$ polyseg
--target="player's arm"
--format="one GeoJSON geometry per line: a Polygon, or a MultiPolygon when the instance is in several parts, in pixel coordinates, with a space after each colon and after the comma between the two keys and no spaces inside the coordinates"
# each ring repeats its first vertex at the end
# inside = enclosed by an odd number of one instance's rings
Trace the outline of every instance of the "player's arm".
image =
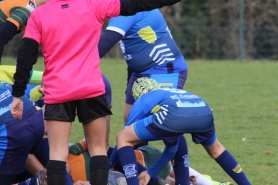
{"type": "Polygon", "coordinates": [[[123,35],[115,31],[107,30],[105,30],[102,34],[100,38],[99,45],[98,43],[99,57],[101,58],[118,42],[123,36],[123,35]]]}
{"type": "Polygon", "coordinates": [[[39,171],[46,169],[45,168],[42,164],[34,154],[29,154],[27,158],[26,164],[26,168],[32,175],[36,175],[39,171]]]}
{"type": "Polygon", "coordinates": [[[179,142],[178,138],[175,143],[171,144],[166,142],[164,142],[166,147],[165,148],[163,152],[156,162],[149,168],[147,170],[148,174],[152,177],[155,177],[159,172],[169,161],[173,159],[175,155],[178,148],[179,142]]]}
{"type": "Polygon", "coordinates": [[[0,58],[1,58],[3,51],[5,43],[6,44],[25,26],[26,26],[28,19],[31,13],[32,12],[28,9],[23,7],[18,6],[11,9],[10,14],[10,15],[3,24],[0,28],[0,58]]]}
{"type": "Polygon", "coordinates": [[[16,71],[14,75],[14,79],[15,81],[13,86],[12,87],[12,95],[15,97],[20,97],[24,95],[25,93],[26,86],[29,81],[31,76],[32,66],[37,62],[38,54],[38,46],[39,46],[38,42],[32,39],[26,38],[24,38],[22,44],[19,49],[18,51],[17,62],[17,66],[16,71]]]}
{"type": "Polygon", "coordinates": [[[15,25],[9,21],[5,21],[0,28],[0,65],[1,63],[1,59],[4,48],[4,45],[8,43],[8,41],[12,39],[17,33],[17,29],[16,25],[15,25]]]}
{"type": "Polygon", "coordinates": [[[141,11],[148,11],[156,8],[160,8],[164,6],[171,5],[172,5],[180,1],[181,0],[120,0],[121,7],[120,10],[120,15],[128,16],[129,15],[133,15],[141,11]]]}

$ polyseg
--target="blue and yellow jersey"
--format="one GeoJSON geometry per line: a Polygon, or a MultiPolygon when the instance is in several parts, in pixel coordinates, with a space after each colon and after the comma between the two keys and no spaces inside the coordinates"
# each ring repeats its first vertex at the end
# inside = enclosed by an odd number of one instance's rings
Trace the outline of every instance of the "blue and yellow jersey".
{"type": "Polygon", "coordinates": [[[173,66],[178,66],[173,69],[174,73],[175,72],[188,69],[185,62],[178,47],[173,39],[169,29],[162,15],[158,9],[153,10],[145,12],[140,12],[132,16],[121,16],[115,17],[110,19],[108,26],[106,29],[120,33],[123,36],[120,42],[120,46],[121,48],[128,66],[135,72],[142,72],[154,67],[157,67],[157,70],[166,70],[165,65],[170,62],[176,62],[180,63],[173,66]]]}
{"type": "MultiPolygon", "coordinates": [[[[0,124],[2,124],[9,121],[14,120],[10,112],[10,107],[13,100],[12,91],[12,85],[14,81],[13,78],[16,68],[15,66],[10,66],[0,65],[0,124]]],[[[27,96],[23,96],[22,99],[24,107],[23,110],[23,115],[27,112],[32,108],[34,108],[34,104],[27,96]]],[[[34,82],[41,82],[40,78],[42,77],[42,72],[33,72],[34,76],[35,76],[39,79],[35,79],[34,82]]]]}
{"type": "Polygon", "coordinates": [[[15,25],[17,26],[18,30],[22,31],[24,30],[31,13],[35,8],[35,4],[33,0],[2,0],[4,1],[0,1],[0,26],[7,20],[11,22],[15,25]]]}
{"type": "Polygon", "coordinates": [[[208,104],[204,100],[198,96],[189,92],[188,91],[170,88],[162,88],[155,90],[151,91],[143,95],[135,101],[129,114],[126,125],[129,125],[139,120],[143,119],[147,119],[149,123],[154,123],[158,127],[165,130],[177,133],[188,133],[188,125],[190,124],[195,126],[201,122],[200,120],[206,120],[211,123],[213,123],[212,111],[208,104]]]}

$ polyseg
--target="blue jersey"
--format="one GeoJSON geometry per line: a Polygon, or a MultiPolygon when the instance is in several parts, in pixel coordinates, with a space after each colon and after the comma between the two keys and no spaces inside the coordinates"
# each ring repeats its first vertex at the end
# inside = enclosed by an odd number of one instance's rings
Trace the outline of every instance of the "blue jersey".
{"type": "Polygon", "coordinates": [[[183,70],[187,70],[187,66],[183,57],[182,56],[180,51],[172,37],[170,31],[167,26],[166,22],[158,9],[146,12],[140,12],[132,16],[120,16],[112,18],[111,17],[108,27],[105,29],[117,32],[123,35],[123,36],[120,42],[120,46],[123,52],[126,61],[128,66],[135,72],[142,72],[152,68],[152,71],[148,73],[155,73],[153,70],[159,71],[159,73],[163,73],[163,70],[167,71],[166,64],[173,61],[174,67],[173,72],[178,72],[183,70]]]}
{"type": "Polygon", "coordinates": [[[198,96],[189,92],[183,90],[175,89],[161,89],[151,91],[146,94],[141,96],[133,105],[128,117],[127,126],[137,121],[148,117],[146,124],[154,123],[158,127],[165,130],[177,133],[191,133],[195,131],[204,130],[209,130],[213,125],[213,120],[212,111],[208,104],[204,100],[198,96]]]}
{"type": "MultiPolygon", "coordinates": [[[[0,125],[6,123],[6,122],[14,120],[14,119],[10,111],[10,107],[13,100],[13,97],[11,93],[12,91],[12,84],[9,83],[4,81],[0,80],[0,125]]],[[[34,103],[25,96],[23,96],[22,99],[24,105],[23,114],[25,114],[32,108],[34,108],[34,103]]]]}
{"type": "MultiPolygon", "coordinates": [[[[10,66],[0,65],[0,125],[9,121],[15,120],[14,119],[10,111],[10,107],[13,100],[12,91],[13,77],[16,67],[14,66],[10,66]]],[[[23,110],[23,114],[26,114],[30,109],[34,108],[34,104],[28,97],[24,96],[23,95],[22,99],[24,107],[23,110]]]]}

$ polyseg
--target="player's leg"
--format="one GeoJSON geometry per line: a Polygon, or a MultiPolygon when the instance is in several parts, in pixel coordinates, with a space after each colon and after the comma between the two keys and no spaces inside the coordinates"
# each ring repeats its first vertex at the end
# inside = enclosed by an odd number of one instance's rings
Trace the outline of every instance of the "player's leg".
{"type": "Polygon", "coordinates": [[[136,157],[133,146],[140,143],[141,141],[136,134],[134,130],[134,124],[133,124],[120,131],[117,135],[117,146],[118,154],[120,161],[120,162],[125,173],[126,179],[128,184],[137,185],[139,185],[138,176],[138,169],[136,157]]]}
{"type": "Polygon", "coordinates": [[[204,141],[202,144],[208,153],[222,168],[238,185],[251,185],[251,184],[243,171],[243,169],[241,167],[229,151],[227,151],[221,143],[217,140],[216,135],[213,136],[215,139],[213,143],[213,139],[210,139],[208,141],[204,141]]]}
{"type": "Polygon", "coordinates": [[[66,174],[66,164],[68,153],[68,148],[69,138],[71,126],[71,122],[56,121],[52,120],[47,120],[46,123],[47,128],[48,132],[49,144],[50,153],[49,157],[50,157],[46,167],[47,171],[47,183],[50,184],[57,185],[61,184],[65,184],[64,177],[65,172],[66,174]]]}
{"type": "MultiPolygon", "coordinates": [[[[112,107],[112,91],[111,86],[109,81],[106,77],[106,76],[102,74],[103,81],[105,85],[105,96],[106,102],[109,108],[111,109],[112,107]]],[[[109,148],[109,143],[110,127],[110,116],[106,116],[106,140],[107,148],[109,148]]]]}
{"type": "Polygon", "coordinates": [[[174,160],[174,162],[173,169],[175,173],[175,183],[178,184],[189,184],[190,180],[189,175],[189,160],[187,143],[183,135],[178,138],[179,139],[179,143],[178,148],[173,160],[174,160]]]}
{"type": "MultiPolygon", "coordinates": [[[[138,145],[144,141],[150,141],[159,140],[159,139],[150,133],[146,128],[144,123],[149,120],[145,119],[143,119],[139,121],[126,127],[121,131],[118,133],[117,137],[117,141],[118,155],[126,177],[128,184],[133,184],[135,185],[139,183],[138,178],[138,174],[142,173],[140,172],[147,171],[145,170],[147,169],[137,162],[136,157],[134,150],[134,146],[138,145]]],[[[159,183],[160,181],[159,177],[153,177],[152,179],[151,177],[149,184],[151,185],[155,185],[159,183]]]]}
{"type": "Polygon", "coordinates": [[[49,153],[49,160],[46,166],[47,172],[47,183],[53,185],[61,185],[65,184],[65,178],[64,178],[66,171],[66,163],[68,156],[68,148],[69,138],[72,122],[74,121],[76,108],[74,102],[68,102],[66,103],[49,105],[48,103],[45,107],[45,119],[48,137],[49,147],[50,152],[49,153]]]}
{"type": "Polygon", "coordinates": [[[79,120],[83,125],[87,144],[91,159],[90,160],[90,181],[91,185],[107,185],[109,166],[107,154],[106,131],[107,127],[106,126],[106,117],[112,114],[106,102],[105,96],[103,95],[98,97],[80,100],[76,102],[77,108],[77,113],[79,120]]]}

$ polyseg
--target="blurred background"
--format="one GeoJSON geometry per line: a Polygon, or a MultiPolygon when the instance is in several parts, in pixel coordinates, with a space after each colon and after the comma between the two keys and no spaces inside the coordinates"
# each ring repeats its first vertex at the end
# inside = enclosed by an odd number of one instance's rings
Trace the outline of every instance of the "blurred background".
{"type": "MultiPolygon", "coordinates": [[[[167,22],[172,34],[184,56],[188,59],[208,59],[219,60],[234,59],[242,61],[245,60],[254,60],[259,59],[274,60],[278,60],[278,21],[277,17],[278,13],[278,0],[188,0],[181,0],[181,2],[173,6],[160,9],[167,22]]],[[[5,47],[4,56],[15,56],[19,45],[18,42],[21,42],[22,34],[19,34],[5,47]]],[[[122,58],[122,53],[117,45],[105,56],[108,58],[122,58]]]]}

